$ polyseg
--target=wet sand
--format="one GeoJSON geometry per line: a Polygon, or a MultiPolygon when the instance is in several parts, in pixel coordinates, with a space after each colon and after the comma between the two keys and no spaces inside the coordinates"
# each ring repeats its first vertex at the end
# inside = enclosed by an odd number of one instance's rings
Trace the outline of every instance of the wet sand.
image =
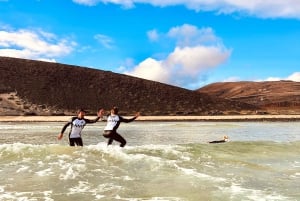
{"type": "MultiPolygon", "coordinates": [[[[136,120],[143,121],[300,121],[300,115],[226,115],[222,116],[141,116],[136,120]]],[[[70,120],[71,116],[0,116],[0,122],[65,122],[70,120]]],[[[86,118],[92,119],[96,116],[86,116],[86,118]]],[[[128,116],[129,118],[133,116],[128,116]]]]}

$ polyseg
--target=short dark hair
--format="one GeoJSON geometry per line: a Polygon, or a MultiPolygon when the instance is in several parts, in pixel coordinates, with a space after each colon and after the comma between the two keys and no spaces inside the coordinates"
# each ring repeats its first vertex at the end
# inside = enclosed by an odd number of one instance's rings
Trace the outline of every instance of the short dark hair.
{"type": "Polygon", "coordinates": [[[79,108],[81,109],[78,109],[78,113],[83,112],[87,113],[86,112],[83,108],[79,108]]]}
{"type": "Polygon", "coordinates": [[[114,106],[113,108],[114,114],[118,114],[119,109],[117,108],[119,107],[114,106]]]}

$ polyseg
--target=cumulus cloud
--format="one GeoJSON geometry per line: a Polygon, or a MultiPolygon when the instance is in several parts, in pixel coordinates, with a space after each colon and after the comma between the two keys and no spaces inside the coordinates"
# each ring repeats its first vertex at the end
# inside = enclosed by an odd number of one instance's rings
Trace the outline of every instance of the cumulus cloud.
{"type": "Polygon", "coordinates": [[[260,17],[267,18],[274,18],[278,17],[287,18],[300,18],[300,1],[294,0],[253,0],[249,1],[237,0],[216,0],[212,1],[202,0],[163,0],[165,1],[159,0],[73,0],[73,2],[84,5],[91,6],[96,5],[99,3],[107,3],[116,4],[126,8],[132,8],[136,4],[142,3],[162,7],[178,5],[182,5],[192,10],[199,11],[213,11],[219,13],[231,14],[232,13],[241,13],[260,17]]]}
{"type": "Polygon", "coordinates": [[[64,38],[60,39],[55,35],[51,33],[40,30],[30,30],[26,29],[14,30],[13,31],[9,30],[5,30],[1,29],[0,32],[0,56],[5,56],[21,58],[42,60],[45,61],[53,61],[54,63],[56,57],[64,56],[72,52],[74,47],[76,46],[76,43],[64,38]]]}
{"type": "Polygon", "coordinates": [[[295,72],[293,73],[287,77],[269,77],[263,81],[274,81],[287,80],[291,81],[300,82],[300,72],[295,72]]]}
{"type": "Polygon", "coordinates": [[[196,82],[201,82],[198,80],[203,78],[203,74],[225,62],[231,54],[231,51],[224,47],[220,39],[218,39],[210,28],[206,28],[200,29],[192,25],[185,24],[181,26],[171,28],[169,32],[164,34],[164,37],[172,38],[174,41],[174,47],[172,51],[166,54],[168,55],[160,60],[153,58],[147,58],[136,66],[130,71],[123,72],[124,73],[138,77],[170,84],[180,86],[190,87],[196,82]]]}
{"type": "Polygon", "coordinates": [[[199,29],[198,27],[188,24],[184,24],[184,25],[171,28],[168,33],[167,32],[168,37],[176,39],[177,43],[178,46],[182,47],[187,46],[191,46],[195,44],[209,45],[213,45],[220,40],[216,37],[212,28],[203,28],[199,29]]]}
{"type": "Polygon", "coordinates": [[[156,59],[151,58],[147,58],[138,65],[130,72],[124,72],[127,74],[146,79],[150,80],[154,80],[162,82],[169,82],[170,77],[171,73],[166,67],[164,64],[164,61],[154,60],[156,59]]]}
{"type": "Polygon", "coordinates": [[[296,81],[296,82],[300,82],[300,72],[296,72],[291,75],[287,77],[287,80],[296,81]]]}

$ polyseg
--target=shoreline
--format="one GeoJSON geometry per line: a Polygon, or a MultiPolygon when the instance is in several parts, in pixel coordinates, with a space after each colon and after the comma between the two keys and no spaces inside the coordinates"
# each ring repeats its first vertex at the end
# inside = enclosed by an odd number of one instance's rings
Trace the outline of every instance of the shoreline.
{"type": "MultiPolygon", "coordinates": [[[[135,121],[219,121],[223,122],[230,121],[300,121],[300,115],[223,115],[217,116],[141,116],[135,121]]],[[[69,121],[72,116],[0,116],[0,122],[65,122],[69,121]]],[[[86,118],[91,119],[95,118],[95,116],[86,116],[86,118]]],[[[128,116],[129,119],[132,116],[128,116]]]]}

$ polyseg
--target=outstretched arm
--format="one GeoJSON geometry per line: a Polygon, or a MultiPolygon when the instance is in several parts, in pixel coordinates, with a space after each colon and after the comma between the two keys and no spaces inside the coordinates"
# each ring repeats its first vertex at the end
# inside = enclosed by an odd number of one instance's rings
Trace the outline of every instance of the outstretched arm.
{"type": "Polygon", "coordinates": [[[100,109],[97,113],[97,118],[93,119],[94,120],[86,119],[85,119],[87,123],[95,123],[101,118],[102,119],[103,118],[104,110],[105,109],[100,109]]]}
{"type": "Polygon", "coordinates": [[[133,118],[127,119],[126,119],[122,117],[120,117],[121,122],[123,122],[128,123],[133,121],[139,117],[140,116],[140,112],[137,112],[135,116],[133,118]]]}

